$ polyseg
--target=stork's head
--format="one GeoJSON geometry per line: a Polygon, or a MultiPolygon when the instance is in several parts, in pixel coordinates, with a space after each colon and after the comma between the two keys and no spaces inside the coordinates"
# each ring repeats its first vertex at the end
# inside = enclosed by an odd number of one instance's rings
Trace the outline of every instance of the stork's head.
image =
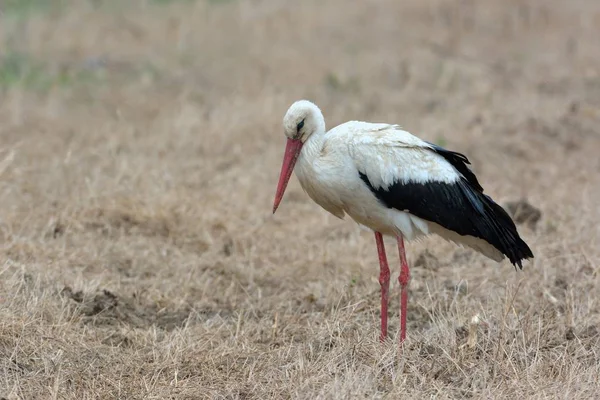
{"type": "Polygon", "coordinates": [[[300,100],[292,104],[286,113],[283,120],[284,134],[288,139],[299,140],[303,143],[315,132],[325,130],[325,123],[323,115],[320,109],[312,102],[305,100],[300,100]]]}
{"type": "Polygon", "coordinates": [[[274,214],[282,198],[303,145],[315,132],[325,132],[325,122],[321,111],[316,105],[309,101],[305,100],[300,100],[292,104],[285,115],[283,121],[284,133],[287,138],[287,142],[273,209],[274,214]]]}

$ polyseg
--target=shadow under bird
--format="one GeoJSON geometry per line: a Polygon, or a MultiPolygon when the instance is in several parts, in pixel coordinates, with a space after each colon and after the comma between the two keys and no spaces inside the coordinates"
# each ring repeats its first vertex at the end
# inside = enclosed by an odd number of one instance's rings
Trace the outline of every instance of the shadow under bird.
{"type": "Polygon", "coordinates": [[[506,211],[485,194],[475,175],[468,166],[469,162],[465,156],[420,139],[393,124],[350,121],[326,131],[325,121],[321,110],[310,101],[300,100],[291,105],[282,122],[287,142],[272,213],[277,210],[294,169],[304,191],[320,206],[337,217],[342,218],[347,214],[356,222],[374,231],[380,266],[379,282],[381,286],[381,341],[387,337],[387,323],[390,274],[382,235],[394,236],[397,241],[401,264],[399,279],[401,293],[400,324],[400,343],[406,338],[407,287],[410,275],[405,253],[404,238],[408,241],[431,234],[436,234],[450,241],[467,246],[498,262],[507,257],[512,264],[522,269],[522,261],[533,257],[533,253],[519,235],[513,221],[506,211]]]}

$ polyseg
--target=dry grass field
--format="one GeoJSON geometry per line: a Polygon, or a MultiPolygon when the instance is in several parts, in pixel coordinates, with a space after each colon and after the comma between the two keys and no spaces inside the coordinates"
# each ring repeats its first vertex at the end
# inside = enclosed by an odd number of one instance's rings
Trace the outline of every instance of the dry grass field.
{"type": "Polygon", "coordinates": [[[2,0],[0,12],[0,399],[275,399],[428,398],[593,399],[600,395],[600,2],[577,0],[286,1],[282,0],[2,0]],[[377,254],[372,234],[327,214],[305,195],[294,177],[277,215],[270,214],[284,146],[281,120],[290,103],[303,97],[314,101],[323,109],[329,128],[350,119],[397,123],[423,138],[467,154],[486,191],[503,205],[523,200],[542,212],[533,218],[518,212],[519,230],[536,255],[521,272],[434,237],[406,246],[412,271],[407,340],[401,353],[398,349],[398,259],[391,241],[388,246],[393,275],[389,343],[379,344],[379,294],[377,254]]]}

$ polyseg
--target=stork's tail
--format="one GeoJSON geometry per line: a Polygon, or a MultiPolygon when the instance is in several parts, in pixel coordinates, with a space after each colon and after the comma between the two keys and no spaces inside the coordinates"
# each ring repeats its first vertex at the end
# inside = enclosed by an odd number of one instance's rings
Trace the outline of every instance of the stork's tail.
{"type": "Polygon", "coordinates": [[[491,244],[506,256],[515,267],[523,268],[521,261],[535,257],[530,248],[520,236],[514,222],[505,210],[488,196],[482,193],[478,193],[481,197],[480,199],[484,206],[483,214],[484,218],[479,219],[477,225],[483,237],[491,244]]]}

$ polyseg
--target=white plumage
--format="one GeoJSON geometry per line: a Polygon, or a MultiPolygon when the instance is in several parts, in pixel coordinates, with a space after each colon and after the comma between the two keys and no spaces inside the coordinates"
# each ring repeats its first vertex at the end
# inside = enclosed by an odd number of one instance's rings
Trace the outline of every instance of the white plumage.
{"type": "MultiPolygon", "coordinates": [[[[527,245],[521,240],[511,219],[492,199],[485,195],[475,176],[467,166],[468,161],[465,156],[426,142],[401,129],[398,125],[352,121],[340,125],[327,132],[323,116],[319,108],[311,102],[303,100],[293,104],[285,115],[283,123],[288,142],[274,206],[276,211],[293,168],[305,192],[320,206],[341,219],[347,214],[356,222],[373,230],[380,246],[380,234],[397,236],[402,258],[404,250],[403,239],[412,240],[431,234],[436,234],[448,240],[468,246],[497,261],[508,255],[513,264],[521,266],[521,259],[533,257],[527,245]]],[[[379,251],[383,280],[388,263],[379,251]]],[[[382,338],[384,335],[384,323],[382,314],[382,338]]],[[[408,269],[406,265],[406,282],[408,279],[408,269]]],[[[382,307],[384,290],[382,285],[382,307]]],[[[402,316],[405,325],[405,312],[402,316]]]]}
{"type": "Polygon", "coordinates": [[[349,121],[328,131],[314,132],[305,143],[296,165],[295,172],[303,188],[313,201],[337,217],[344,218],[345,212],[356,222],[374,231],[393,236],[400,234],[409,241],[434,233],[456,243],[467,245],[498,261],[503,258],[502,254],[483,240],[467,236],[460,236],[432,222],[424,220],[407,212],[385,207],[360,179],[357,171],[362,171],[376,189],[381,188],[385,190],[398,181],[424,183],[434,181],[449,183],[455,182],[461,177],[457,170],[441,156],[432,151],[431,145],[394,125],[356,121],[349,121]]]}

